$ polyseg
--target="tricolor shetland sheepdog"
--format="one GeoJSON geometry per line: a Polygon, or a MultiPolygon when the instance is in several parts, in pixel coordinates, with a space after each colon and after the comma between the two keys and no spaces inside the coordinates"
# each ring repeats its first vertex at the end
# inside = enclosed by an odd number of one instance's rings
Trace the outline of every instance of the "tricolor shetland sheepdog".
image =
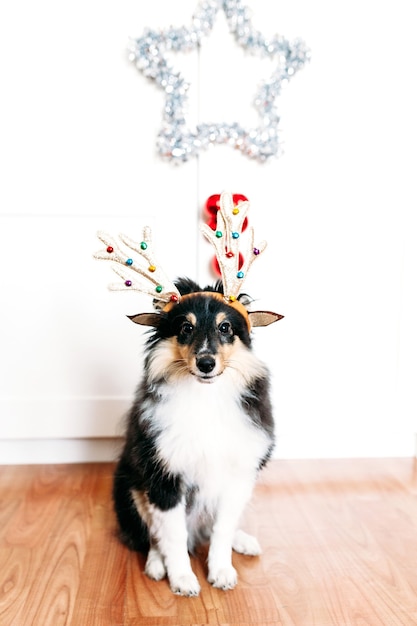
{"type": "MultiPolygon", "coordinates": [[[[182,297],[176,305],[157,312],[140,314],[131,318],[134,322],[154,327],[147,342],[143,377],[128,418],[126,441],[115,472],[113,497],[122,541],[132,550],[147,551],[146,574],[156,581],[167,576],[173,593],[188,596],[198,596],[200,586],[190,564],[189,553],[200,543],[209,541],[208,564],[208,580],[215,587],[225,590],[234,588],[238,576],[232,564],[232,550],[248,555],[260,554],[258,541],[238,528],[239,518],[250,497],[259,471],[270,458],[274,443],[274,426],[269,393],[269,376],[267,368],[252,352],[247,296],[242,296],[232,305],[224,300],[221,283],[202,289],[190,279],[180,279],[175,283],[182,297]]],[[[275,317],[264,324],[283,316],[261,312],[275,317]]]]}

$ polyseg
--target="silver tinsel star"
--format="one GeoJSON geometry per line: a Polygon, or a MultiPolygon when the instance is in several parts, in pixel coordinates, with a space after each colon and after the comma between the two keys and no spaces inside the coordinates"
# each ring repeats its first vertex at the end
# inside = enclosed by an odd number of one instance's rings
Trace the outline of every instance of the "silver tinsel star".
{"type": "Polygon", "coordinates": [[[303,42],[298,39],[291,42],[277,34],[268,39],[252,27],[248,8],[239,0],[205,0],[198,5],[190,28],[183,27],[160,30],[146,29],[143,35],[131,42],[129,58],[144,75],[153,80],[166,92],[163,125],[158,136],[158,151],[164,157],[174,162],[184,162],[211,144],[228,144],[250,157],[263,161],[279,154],[281,149],[278,131],[279,118],[275,104],[282,88],[297,71],[303,68],[311,54],[303,42]],[[239,45],[252,54],[271,58],[276,64],[272,75],[260,85],[254,99],[254,105],[260,117],[259,127],[245,130],[238,122],[228,123],[202,123],[191,129],[187,127],[185,113],[189,84],[181,74],[171,66],[167,59],[167,52],[183,52],[198,48],[203,38],[211,33],[218,9],[224,10],[230,30],[239,45]]]}

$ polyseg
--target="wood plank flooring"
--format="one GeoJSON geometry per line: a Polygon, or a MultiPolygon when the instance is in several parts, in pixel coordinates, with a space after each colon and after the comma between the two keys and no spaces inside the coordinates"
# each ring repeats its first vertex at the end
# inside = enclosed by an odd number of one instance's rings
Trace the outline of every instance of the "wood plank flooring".
{"type": "Polygon", "coordinates": [[[0,626],[169,626],[218,624],[224,626],[417,626],[417,469],[414,459],[386,460],[274,461],[263,473],[252,502],[245,516],[243,527],[258,536],[263,549],[262,557],[253,558],[235,555],[234,562],[239,574],[239,584],[235,590],[227,592],[217,591],[206,582],[205,549],[193,559],[193,567],[202,585],[201,595],[196,599],[172,596],[166,581],[152,582],[143,575],[144,558],[121,547],[114,535],[115,523],[110,499],[113,464],[35,466],[0,466],[0,626]]]}

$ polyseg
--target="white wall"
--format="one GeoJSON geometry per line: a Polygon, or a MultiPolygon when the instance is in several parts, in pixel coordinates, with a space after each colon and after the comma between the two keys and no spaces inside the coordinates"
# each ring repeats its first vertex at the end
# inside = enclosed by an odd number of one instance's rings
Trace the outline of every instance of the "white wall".
{"type": "MultiPolygon", "coordinates": [[[[279,457],[401,456],[414,454],[417,403],[415,382],[417,373],[415,210],[415,148],[417,144],[415,62],[417,49],[410,2],[362,2],[250,1],[254,24],[265,33],[304,38],[313,50],[312,63],[295,77],[279,101],[286,154],[269,164],[258,164],[225,147],[213,147],[200,157],[178,167],[162,161],[155,153],[155,139],[160,125],[163,94],[127,61],[127,38],[141,35],[145,26],[188,25],[197,2],[135,2],[23,0],[0,7],[0,72],[2,87],[0,110],[0,228],[3,256],[0,272],[0,462],[78,461],[115,457],[123,412],[128,408],[140,371],[141,332],[123,316],[150,307],[147,297],[107,292],[111,272],[90,257],[101,245],[95,237],[96,230],[125,231],[135,237],[143,224],[150,222],[161,258],[173,273],[210,281],[211,250],[198,232],[205,198],[224,189],[248,195],[252,206],[250,219],[270,245],[245,285],[261,306],[285,314],[285,321],[255,333],[255,347],[272,368],[279,457]]],[[[199,52],[172,59],[191,81],[189,118],[251,120],[250,98],[270,68],[267,60],[256,62],[236,46],[220,13],[213,32],[199,52]],[[217,92],[230,88],[230,97],[220,102],[217,92]]]]}

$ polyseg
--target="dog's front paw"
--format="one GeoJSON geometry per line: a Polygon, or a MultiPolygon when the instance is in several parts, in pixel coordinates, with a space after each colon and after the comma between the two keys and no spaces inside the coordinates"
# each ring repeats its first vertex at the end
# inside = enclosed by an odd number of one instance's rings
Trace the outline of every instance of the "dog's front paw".
{"type": "Polygon", "coordinates": [[[232,589],[236,586],[237,582],[237,573],[234,567],[230,565],[230,566],[221,568],[216,571],[210,571],[208,581],[215,587],[223,590],[227,590],[232,589]]]}
{"type": "Polygon", "coordinates": [[[261,549],[259,544],[256,538],[248,534],[241,530],[237,530],[235,534],[232,547],[234,551],[240,554],[251,556],[257,556],[261,554],[261,549]]]}
{"type": "Polygon", "coordinates": [[[172,577],[170,577],[170,586],[173,593],[177,595],[186,596],[198,596],[200,591],[200,586],[196,577],[193,573],[172,577]]]}

